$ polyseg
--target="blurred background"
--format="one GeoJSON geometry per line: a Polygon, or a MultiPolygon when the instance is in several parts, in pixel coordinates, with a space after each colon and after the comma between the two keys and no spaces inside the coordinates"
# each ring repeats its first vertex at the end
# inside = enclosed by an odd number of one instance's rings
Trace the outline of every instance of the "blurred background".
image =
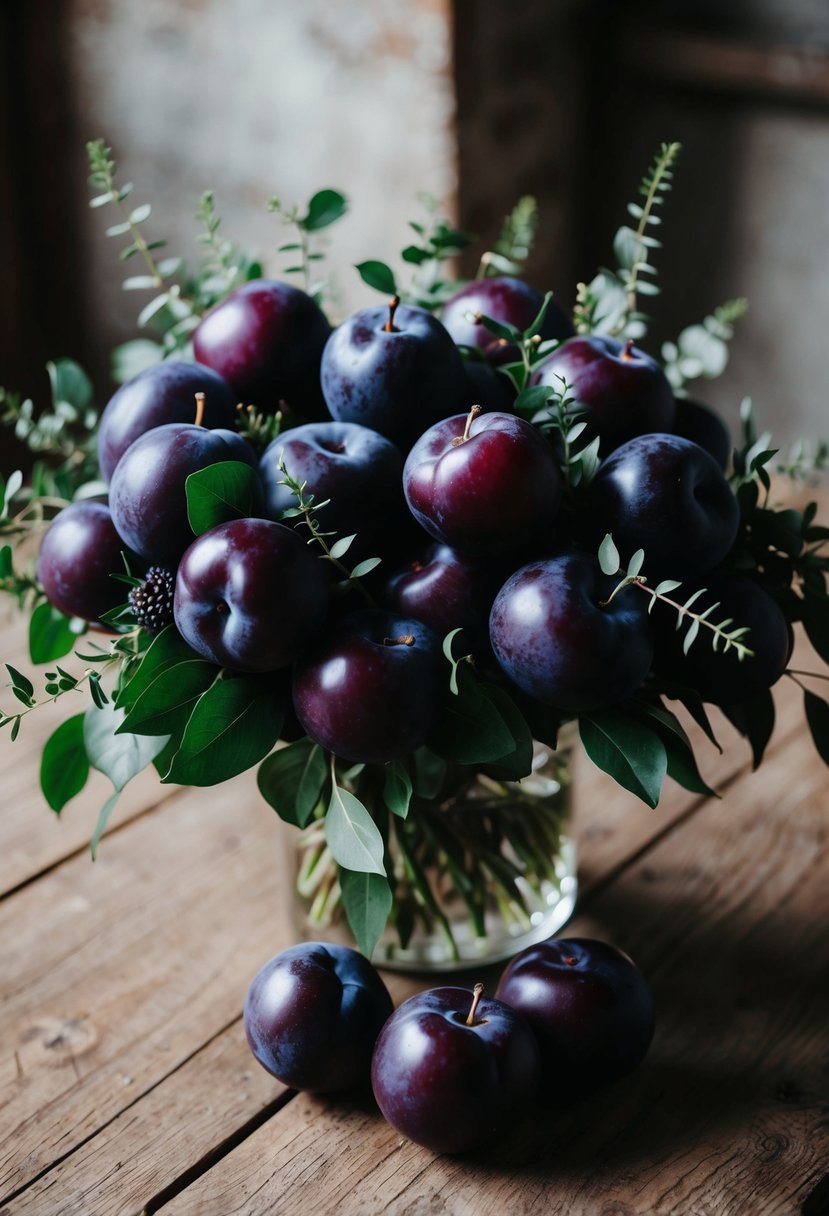
{"type": "Polygon", "coordinates": [[[263,256],[268,272],[278,276],[286,261],[275,248],[290,237],[279,217],[265,209],[270,196],[302,204],[321,186],[335,186],[350,198],[350,215],[335,229],[330,263],[338,315],[379,299],[358,278],[352,263],[374,257],[398,266],[409,220],[423,216],[418,193],[436,196],[452,221],[482,238],[467,254],[470,273],[518,196],[534,194],[542,221],[527,277],[570,306],[577,283],[611,260],[613,236],[660,141],[683,142],[674,191],[665,206],[657,320],[643,346],[652,352],[730,297],[748,296],[751,310],[738,325],[727,374],[694,392],[735,421],[741,397],[750,392],[760,419],[780,439],[829,433],[825,362],[829,307],[829,3],[825,0],[671,0],[660,3],[582,0],[411,0],[404,6],[373,0],[304,0],[300,6],[263,0],[143,0],[6,0],[0,3],[2,54],[0,129],[0,266],[0,384],[47,400],[46,359],[69,354],[92,372],[101,405],[110,396],[109,350],[137,334],[138,292],[124,293],[116,243],[102,235],[113,219],[108,209],[89,210],[85,141],[101,135],[113,149],[122,179],[135,182],[134,203],[153,202],[147,236],[167,238],[169,253],[197,256],[195,209],[203,189],[214,189],[223,232],[263,256]]]}

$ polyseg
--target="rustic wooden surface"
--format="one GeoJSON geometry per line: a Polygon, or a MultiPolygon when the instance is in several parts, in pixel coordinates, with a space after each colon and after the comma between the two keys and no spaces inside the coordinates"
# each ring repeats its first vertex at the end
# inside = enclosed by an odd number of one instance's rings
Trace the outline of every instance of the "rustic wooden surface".
{"type": "MultiPolygon", "coordinates": [[[[299,937],[291,897],[290,835],[257,796],[250,774],[215,790],[169,790],[148,779],[136,782],[92,864],[87,845],[105,787],[76,798],[56,823],[35,786],[39,747],[55,720],[50,710],[31,716],[15,748],[4,738],[4,793],[0,832],[0,1216],[151,1213],[180,1216],[274,1213],[560,1213],[574,1216],[691,1213],[695,1216],[826,1216],[829,1198],[829,780],[806,735],[798,688],[784,679],[778,689],[778,722],[767,761],[756,775],[747,770],[746,749],[723,727],[724,756],[702,742],[703,771],[724,797],[707,800],[670,787],[654,812],[619,791],[584,760],[576,776],[581,898],[572,932],[611,939],[635,956],[652,982],[658,1009],[657,1034],[648,1060],[636,1074],[565,1114],[534,1111],[501,1142],[470,1158],[442,1158],[401,1140],[365,1098],[322,1100],[288,1092],[256,1065],[245,1046],[240,1014],[247,984],[262,962],[299,937]]],[[[416,980],[388,977],[396,1002],[416,989],[416,980]]],[[[24,651],[24,632],[18,624],[6,629],[5,643],[24,651]]]]}

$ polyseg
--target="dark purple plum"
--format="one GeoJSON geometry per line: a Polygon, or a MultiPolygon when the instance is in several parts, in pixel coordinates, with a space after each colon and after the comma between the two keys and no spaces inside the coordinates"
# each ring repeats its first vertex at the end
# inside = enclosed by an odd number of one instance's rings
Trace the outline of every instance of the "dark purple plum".
{"type": "Polygon", "coordinates": [[[266,963],[252,980],[244,1006],[244,1025],[249,1047],[261,1065],[290,1088],[323,1093],[341,1091],[364,1085],[369,1080],[372,1052],[379,1032],[394,1008],[384,983],[369,961],[353,949],[338,945],[310,942],[290,947],[266,963]]]}
{"type": "Polygon", "coordinates": [[[286,407],[292,416],[308,419],[326,417],[319,381],[320,359],[332,327],[311,296],[285,282],[260,278],[239,287],[207,313],[194,333],[193,344],[196,359],[219,373],[230,385],[238,400],[270,412],[286,407]]]}
{"type": "Polygon", "coordinates": [[[434,543],[419,558],[388,577],[382,591],[383,603],[390,611],[419,620],[426,624],[441,638],[454,629],[463,628],[456,651],[488,649],[488,619],[495,588],[491,584],[492,580],[467,558],[447,546],[434,543]]]}
{"type": "Polygon", "coordinates": [[[348,551],[350,562],[372,555],[372,543],[385,537],[408,522],[402,487],[403,456],[396,446],[375,431],[353,423],[328,422],[307,424],[290,430],[276,438],[266,449],[260,461],[260,471],[265,491],[266,514],[277,520],[285,510],[296,506],[297,500],[293,492],[281,482],[284,474],[279,469],[280,456],[284,459],[286,469],[297,482],[307,482],[307,494],[313,494],[316,502],[331,501],[315,514],[322,529],[343,538],[356,533],[357,539],[348,551]]]}
{"type": "MultiPolygon", "coordinates": [[[[509,276],[496,276],[470,282],[447,301],[443,309],[441,319],[456,344],[475,348],[481,351],[494,363],[501,363],[518,357],[514,346],[492,334],[483,323],[474,319],[476,315],[482,314],[496,321],[508,323],[523,331],[531,325],[540,311],[544,297],[540,292],[522,280],[509,276]]],[[[550,300],[540,332],[541,341],[570,338],[575,332],[572,322],[556,300],[550,300]]]]}
{"type": "Polygon", "coordinates": [[[683,604],[696,590],[704,591],[691,607],[694,612],[703,613],[718,603],[707,619],[713,624],[730,619],[729,630],[747,626],[749,632],[741,639],[753,654],[740,660],[733,648],[724,653],[720,642],[715,652],[713,644],[714,634],[706,627],[701,628],[687,655],[683,654],[682,645],[688,627],[676,630],[677,612],[669,605],[657,602],[652,614],[655,642],[654,670],[669,680],[697,691],[703,700],[722,705],[739,703],[771,687],[782,675],[789,661],[791,646],[790,628],[779,605],[749,577],[738,573],[720,572],[703,581],[683,584],[671,597],[683,604]]]}
{"type": "Polygon", "coordinates": [[[424,623],[375,610],[360,610],[343,618],[295,663],[293,693],[295,712],[307,734],[333,754],[354,762],[381,763],[404,756],[424,744],[440,711],[443,667],[440,640],[424,623]]]}
{"type": "Polygon", "coordinates": [[[723,419],[710,408],[698,402],[685,398],[677,398],[673,425],[670,429],[673,433],[696,443],[710,454],[723,472],[727,469],[731,455],[732,445],[730,433],[723,419]]]}
{"type": "Polygon", "coordinates": [[[613,452],[601,465],[590,487],[586,511],[587,534],[595,545],[610,531],[625,564],[640,547],[646,552],[644,572],[652,583],[659,578],[692,579],[716,567],[728,553],[736,538],[739,522],[739,507],[729,485],[713,457],[692,441],[669,434],[650,434],[637,437],[613,452]]]}
{"type": "Polygon", "coordinates": [[[103,411],[98,428],[98,457],[102,474],[108,482],[120,458],[129,446],[143,433],[157,426],[172,423],[194,423],[196,416],[195,394],[204,393],[204,411],[201,424],[210,429],[217,428],[234,429],[236,399],[228,384],[211,369],[198,363],[170,360],[148,367],[117,390],[103,411]]]}
{"type": "Polygon", "coordinates": [[[503,672],[524,692],[544,704],[561,710],[588,711],[618,703],[636,691],[649,671],[653,654],[653,642],[647,614],[648,597],[635,587],[627,587],[607,603],[617,581],[603,575],[595,558],[585,554],[570,554],[527,565],[509,578],[495,598],[490,617],[490,641],[503,672]]]}
{"type": "Polygon", "coordinates": [[[654,1031],[654,1007],[649,985],[627,954],[604,942],[586,939],[553,939],[530,947],[519,954],[504,970],[495,996],[525,1017],[535,1034],[541,1050],[545,1098],[555,1105],[576,1100],[632,1071],[646,1056],[654,1031]]]}
{"type": "Polygon", "coordinates": [[[593,336],[571,338],[546,358],[534,371],[531,382],[561,389],[561,377],[565,378],[575,399],[588,410],[579,419],[588,423],[584,438],[601,437],[600,454],[604,456],[633,437],[651,432],[671,430],[674,418],[675,404],[671,387],[659,364],[630,341],[623,343],[610,337],[593,336]]]}
{"type": "Polygon", "coordinates": [[[383,1116],[400,1134],[437,1153],[463,1153],[488,1141],[533,1098],[538,1085],[539,1047],[524,1018],[500,1001],[480,996],[480,984],[474,994],[465,988],[443,987],[420,993],[404,1002],[386,1023],[376,1043],[371,1070],[372,1089],[383,1116]]]}
{"type": "Polygon", "coordinates": [[[459,414],[436,424],[421,437],[409,453],[404,469],[404,489],[409,507],[418,523],[435,539],[463,552],[478,554],[530,551],[539,545],[550,549],[562,496],[562,478],[553,450],[536,427],[512,414],[490,413],[474,417],[459,414]]]}
{"type": "Polygon", "coordinates": [[[73,503],[63,509],[50,524],[43,537],[37,564],[37,578],[51,604],[66,616],[76,616],[93,623],[98,622],[103,614],[126,600],[126,587],[110,576],[125,573],[121,554],[127,547],[115,528],[109,509],[103,502],[90,500],[73,503]]]}
{"type": "Polygon", "coordinates": [[[138,438],[124,453],[113,474],[110,487],[110,505],[115,526],[129,547],[152,563],[173,568],[195,536],[188,522],[185,483],[190,474],[220,462],[240,460],[256,468],[256,455],[250,444],[235,432],[179,423],[154,428],[138,438]]]}
{"type": "Polygon", "coordinates": [[[323,353],[321,369],[322,391],[333,418],[364,425],[387,437],[404,451],[434,422],[457,412],[466,398],[463,364],[458,350],[439,321],[424,310],[413,306],[365,308],[344,321],[332,334],[323,353]]]}
{"type": "Polygon", "coordinates": [[[209,661],[241,671],[269,671],[287,667],[322,626],[328,610],[328,582],[323,564],[294,530],[268,520],[248,518],[236,520],[214,527],[195,540],[182,557],[177,574],[174,607],[176,627],[191,647],[209,661]]]}

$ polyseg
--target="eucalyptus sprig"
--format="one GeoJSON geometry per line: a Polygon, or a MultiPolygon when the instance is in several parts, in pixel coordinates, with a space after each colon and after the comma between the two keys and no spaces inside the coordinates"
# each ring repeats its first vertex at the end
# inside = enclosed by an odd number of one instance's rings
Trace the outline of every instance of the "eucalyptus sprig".
{"type": "Polygon", "coordinates": [[[517,395],[514,405],[516,412],[526,415],[532,415],[545,408],[554,391],[548,386],[531,384],[532,375],[536,367],[561,344],[557,339],[541,339],[541,330],[553,296],[553,292],[547,292],[538,313],[526,330],[521,330],[510,323],[499,321],[484,314],[475,313],[473,319],[484,327],[497,338],[502,346],[514,350],[518,357],[511,362],[499,365],[498,371],[507,376],[515,388],[517,395]]]}
{"type": "Polygon", "coordinates": [[[294,228],[296,232],[296,239],[281,244],[277,251],[282,254],[290,254],[291,265],[282,270],[284,274],[297,274],[301,276],[304,290],[319,302],[325,294],[326,284],[324,280],[312,279],[312,273],[324,259],[325,255],[320,246],[314,243],[313,236],[345,216],[348,209],[347,198],[337,190],[326,188],[314,194],[305,206],[298,204],[286,207],[277,196],[268,201],[268,211],[280,216],[284,223],[294,228]]]}
{"type": "Polygon", "coordinates": [[[641,572],[645,558],[644,549],[637,550],[630,559],[626,570],[622,570],[620,556],[611,534],[606,534],[600,546],[598,556],[601,569],[608,576],[623,575],[603,605],[607,607],[625,587],[635,587],[652,597],[648,609],[649,614],[657,601],[661,601],[676,611],[678,617],[676,629],[681,629],[687,620],[688,626],[683,642],[683,652],[686,656],[702,627],[713,633],[712,644],[715,651],[722,649],[723,655],[732,649],[740,661],[755,654],[742,639],[750,632],[747,626],[735,626],[732,617],[715,622],[710,619],[720,606],[719,600],[701,612],[695,612],[692,607],[706,592],[706,588],[696,589],[683,604],[668,595],[683,585],[678,580],[663,580],[652,589],[641,572]]]}
{"type": "Polygon", "coordinates": [[[498,238],[491,249],[482,253],[476,278],[483,278],[492,275],[519,275],[531,254],[539,222],[538,201],[532,196],[528,195],[519,199],[505,220],[498,238]]]}
{"type": "Polygon", "coordinates": [[[531,422],[541,430],[557,432],[561,438],[561,454],[560,465],[566,487],[571,490],[580,485],[589,484],[598,469],[600,436],[596,436],[581,446],[577,442],[584,437],[587,426],[584,416],[588,408],[576,400],[571,386],[563,375],[555,375],[558,385],[546,386],[550,395],[545,405],[531,414],[531,422]]]}
{"type": "Polygon", "coordinates": [[[40,698],[36,697],[34,685],[25,675],[9,664],[5,664],[10,678],[10,689],[15,698],[24,705],[24,709],[11,714],[0,713],[0,729],[10,724],[12,741],[17,740],[22,719],[44,705],[52,703],[69,693],[88,685],[93,704],[102,709],[111,700],[101,685],[102,673],[122,660],[122,654],[114,653],[101,655],[101,667],[89,666],[78,677],[57,665],[54,671],[46,671],[44,692],[40,698]]]}
{"type": "Polygon", "coordinates": [[[335,532],[323,530],[316,513],[329,504],[330,499],[317,503],[313,494],[306,494],[307,480],[300,482],[293,478],[286,468],[284,454],[280,454],[277,466],[283,476],[279,483],[288,487],[297,499],[297,505],[282,512],[281,520],[299,519],[302,525],[308,528],[310,535],[307,544],[319,544],[325,558],[330,561],[342,577],[341,589],[355,588],[369,607],[375,608],[376,604],[368,591],[360,580],[378,566],[382,559],[378,557],[371,557],[361,561],[350,570],[342,560],[356,538],[356,534],[340,538],[330,544],[330,538],[336,536],[335,532]]]}
{"type": "Polygon", "coordinates": [[[638,192],[641,202],[630,202],[626,210],[636,222],[635,228],[625,224],[619,228],[614,239],[613,247],[617,262],[616,271],[602,269],[589,284],[578,284],[574,316],[577,332],[581,334],[603,333],[618,337],[639,338],[646,332],[648,317],[639,309],[638,296],[658,296],[659,288],[653,278],[657,270],[650,261],[651,252],[660,248],[662,243],[648,230],[662,224],[658,212],[673,183],[673,168],[681,149],[681,143],[662,143],[650,168],[641,181],[638,192]]]}
{"type": "Polygon", "coordinates": [[[728,364],[729,352],[728,344],[734,336],[734,326],[748,311],[748,301],[742,297],[724,302],[699,324],[687,327],[680,333],[675,342],[663,342],[661,353],[665,373],[676,395],[685,396],[685,384],[700,377],[709,379],[721,376],[728,364]]]}
{"type": "Polygon", "coordinates": [[[198,312],[204,312],[245,282],[261,277],[263,268],[258,259],[240,249],[235,243],[220,233],[222,220],[217,211],[214,191],[206,189],[201,196],[195,215],[204,227],[197,240],[206,250],[199,273],[193,284],[194,292],[198,301],[198,312]]]}

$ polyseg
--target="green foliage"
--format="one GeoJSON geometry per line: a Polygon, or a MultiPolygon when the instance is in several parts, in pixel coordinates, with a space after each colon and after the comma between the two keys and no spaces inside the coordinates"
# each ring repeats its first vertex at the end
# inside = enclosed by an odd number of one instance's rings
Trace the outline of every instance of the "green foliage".
{"type": "Polygon", "coordinates": [[[256,765],[269,753],[276,743],[284,721],[284,703],[256,677],[237,677],[214,681],[195,702],[169,769],[163,778],[165,782],[202,786],[218,784],[256,765]]]}
{"type": "Polygon", "coordinates": [[[124,710],[116,708],[111,702],[102,707],[90,706],[83,716],[83,745],[90,765],[110,779],[116,793],[120,793],[129,781],[150,764],[167,742],[165,737],[143,736],[119,732],[124,720],[124,710]]]}
{"type": "Polygon", "coordinates": [[[185,483],[189,525],[197,536],[220,524],[241,518],[260,517],[263,509],[263,497],[260,479],[256,470],[244,462],[231,460],[215,463],[189,475],[185,483]]]}
{"type": "Polygon", "coordinates": [[[652,807],[657,806],[668,767],[666,747],[659,734],[644,724],[617,710],[605,710],[579,714],[578,722],[581,741],[589,758],[618,783],[652,807]]]}
{"type": "Polygon", "coordinates": [[[366,957],[370,957],[385,928],[393,901],[392,892],[388,881],[384,875],[340,869],[340,880],[343,904],[348,922],[358,948],[366,957]]]}
{"type": "Polygon", "coordinates": [[[259,767],[257,778],[260,793],[285,822],[304,828],[311,819],[324,796],[328,777],[325,751],[306,736],[272,753],[259,767]]]}
{"type": "Polygon", "coordinates": [[[69,654],[77,642],[80,630],[75,629],[72,621],[48,603],[43,602],[36,607],[30,619],[29,630],[29,647],[31,661],[36,664],[52,662],[69,654]]]}
{"type": "Polygon", "coordinates": [[[83,789],[89,774],[89,764],[84,746],[84,713],[72,716],[59,725],[46,742],[41,758],[40,779],[41,788],[48,804],[55,813],[60,814],[66,803],[83,789]]]}
{"type": "Polygon", "coordinates": [[[539,220],[538,204],[534,197],[528,195],[520,198],[504,221],[500,234],[492,249],[481,256],[479,275],[520,275],[532,251],[539,220]]]}
{"type": "Polygon", "coordinates": [[[284,223],[296,228],[296,238],[278,246],[278,253],[289,255],[288,259],[291,264],[283,269],[282,274],[301,275],[303,289],[319,302],[326,292],[326,280],[313,277],[312,271],[318,272],[324,257],[320,243],[312,240],[313,236],[332,225],[346,214],[348,209],[347,199],[338,191],[327,188],[314,194],[305,207],[298,204],[286,208],[277,197],[270,198],[268,210],[280,216],[284,223]]]}
{"type": "Polygon", "coordinates": [[[383,793],[383,798],[386,805],[391,812],[401,818],[405,819],[408,813],[413,791],[412,780],[404,763],[399,760],[393,760],[385,766],[385,775],[383,793]]]}
{"type": "Polygon", "coordinates": [[[325,837],[334,858],[341,869],[385,876],[383,839],[375,822],[368,810],[356,796],[333,779],[330,802],[325,817],[325,837]]]}
{"type": "Polygon", "coordinates": [[[665,342],[662,347],[662,358],[665,372],[676,396],[684,396],[686,382],[701,378],[715,378],[721,375],[727,366],[729,355],[728,344],[734,335],[734,324],[744,316],[748,308],[747,300],[740,298],[725,302],[699,324],[687,327],[680,334],[675,342],[665,342]]]}

